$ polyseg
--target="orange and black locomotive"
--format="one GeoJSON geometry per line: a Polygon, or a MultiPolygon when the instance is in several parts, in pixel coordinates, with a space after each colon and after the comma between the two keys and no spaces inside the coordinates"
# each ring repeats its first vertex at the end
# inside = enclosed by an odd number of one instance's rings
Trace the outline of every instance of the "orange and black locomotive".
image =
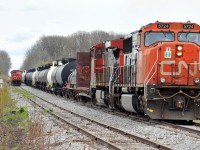
{"type": "Polygon", "coordinates": [[[95,46],[91,50],[92,55],[91,68],[91,89],[93,96],[98,102],[108,106],[111,108],[121,108],[134,113],[143,113],[154,119],[192,120],[200,118],[200,26],[194,23],[187,22],[185,23],[169,23],[157,22],[148,25],[122,39],[101,43],[95,46]]]}
{"type": "MultiPolygon", "coordinates": [[[[69,73],[62,73],[62,77],[59,72],[53,71],[57,68],[54,64],[47,73],[49,78],[45,81],[48,86],[41,89],[50,90],[64,96],[81,99],[89,100],[98,105],[103,105],[112,109],[122,109],[130,112],[144,114],[153,119],[188,120],[200,119],[200,25],[189,22],[182,23],[176,22],[155,22],[142,27],[141,29],[130,34],[120,39],[102,42],[92,47],[89,52],[77,53],[77,60],[73,64],[69,73]],[[53,79],[52,72],[55,72],[55,77],[59,77],[62,82],[56,87],[58,78],[53,79]]],[[[63,67],[72,64],[69,60],[67,62],[63,67]]],[[[34,77],[28,79],[33,85],[34,77]]],[[[39,74],[41,70],[35,70],[39,74]]]]}

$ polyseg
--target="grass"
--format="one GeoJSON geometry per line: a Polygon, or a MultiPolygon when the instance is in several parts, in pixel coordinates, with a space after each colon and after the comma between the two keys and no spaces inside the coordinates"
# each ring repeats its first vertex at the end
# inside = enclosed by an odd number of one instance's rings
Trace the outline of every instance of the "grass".
{"type": "Polygon", "coordinates": [[[9,87],[5,86],[4,88],[0,89],[0,107],[1,111],[0,116],[0,149],[19,149],[19,146],[23,144],[23,136],[24,138],[28,131],[29,121],[29,115],[25,107],[16,108],[16,101],[12,100],[11,99],[9,93],[9,87]]]}
{"type": "Polygon", "coordinates": [[[26,131],[27,131],[27,129],[29,121],[29,115],[28,113],[24,107],[19,107],[21,108],[12,107],[14,108],[7,108],[4,110],[4,114],[2,118],[1,119],[2,121],[8,125],[14,125],[26,131]]]}
{"type": "Polygon", "coordinates": [[[32,94],[25,90],[20,88],[14,88],[13,91],[14,92],[22,94],[27,100],[35,98],[34,97],[32,94]]]}
{"type": "MultiPolygon", "coordinates": [[[[47,133],[44,127],[44,123],[41,116],[37,113],[31,113],[31,114],[30,118],[26,107],[23,107],[17,108],[16,105],[17,100],[11,100],[9,94],[9,88],[7,87],[5,88],[4,88],[2,94],[0,96],[3,105],[0,105],[1,110],[2,110],[0,114],[0,150],[3,149],[9,149],[13,150],[24,149],[50,149],[51,145],[50,146],[51,136],[52,134],[50,129],[47,133]]],[[[12,92],[19,93],[23,98],[24,96],[27,100],[34,97],[30,93],[25,91],[25,90],[18,88],[11,88],[12,92]]],[[[49,110],[47,111],[51,111],[53,110],[49,110]]]]}

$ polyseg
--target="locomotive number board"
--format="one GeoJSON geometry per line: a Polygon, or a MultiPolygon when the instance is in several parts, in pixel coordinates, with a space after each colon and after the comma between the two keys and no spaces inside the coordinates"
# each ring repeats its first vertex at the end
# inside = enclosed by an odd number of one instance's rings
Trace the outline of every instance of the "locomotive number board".
{"type": "Polygon", "coordinates": [[[170,28],[170,25],[168,24],[157,24],[157,28],[162,29],[166,29],[170,28]]]}
{"type": "Polygon", "coordinates": [[[186,29],[194,29],[194,25],[192,24],[183,24],[183,28],[186,29]]]}

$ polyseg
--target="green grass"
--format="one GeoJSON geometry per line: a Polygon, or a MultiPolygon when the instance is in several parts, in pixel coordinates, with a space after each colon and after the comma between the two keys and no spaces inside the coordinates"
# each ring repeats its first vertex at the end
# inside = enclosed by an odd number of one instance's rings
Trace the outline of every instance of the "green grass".
{"type": "Polygon", "coordinates": [[[1,91],[0,96],[0,100],[2,105],[0,106],[0,110],[2,110],[6,107],[12,106],[15,105],[15,102],[10,100],[10,96],[8,91],[9,89],[7,86],[1,89],[0,90],[2,90],[4,91],[1,91]]]}
{"type": "MultiPolygon", "coordinates": [[[[26,130],[28,125],[29,115],[27,111],[26,107],[22,107],[18,108],[16,106],[16,101],[10,99],[9,91],[9,87],[4,87],[4,96],[3,94],[1,98],[4,102],[4,104],[2,108],[3,112],[1,115],[0,120],[2,123],[9,125],[16,125],[16,126],[21,128],[22,129],[24,128],[26,130]]],[[[12,90],[14,90],[17,88],[13,89],[12,87],[12,90]]]]}
{"type": "Polygon", "coordinates": [[[15,125],[20,128],[26,130],[27,130],[29,120],[29,116],[28,112],[27,112],[25,107],[15,108],[17,107],[8,107],[10,108],[5,108],[4,111],[4,115],[2,116],[1,121],[8,125],[15,125]]]}
{"type": "Polygon", "coordinates": [[[20,88],[14,88],[13,91],[14,92],[22,94],[27,100],[32,99],[33,99],[34,96],[32,94],[25,90],[20,88]]]}
{"type": "Polygon", "coordinates": [[[29,128],[30,124],[29,115],[27,110],[26,107],[19,107],[21,108],[16,107],[16,104],[17,100],[11,100],[9,93],[10,87],[6,87],[6,85],[2,90],[0,96],[1,104],[3,104],[0,109],[2,110],[0,114],[0,134],[3,134],[5,138],[1,139],[0,140],[0,149],[11,149],[15,150],[16,149],[20,149],[18,146],[22,145],[23,137],[29,132],[29,128]]]}

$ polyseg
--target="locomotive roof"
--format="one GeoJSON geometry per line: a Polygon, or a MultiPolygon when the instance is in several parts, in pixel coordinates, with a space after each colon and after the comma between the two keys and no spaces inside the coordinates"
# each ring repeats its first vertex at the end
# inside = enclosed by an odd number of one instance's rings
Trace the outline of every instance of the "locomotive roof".
{"type": "Polygon", "coordinates": [[[24,72],[21,70],[12,70],[11,73],[14,72],[24,72]]]}
{"type": "Polygon", "coordinates": [[[148,30],[148,29],[150,30],[154,29],[163,30],[171,30],[169,29],[178,30],[176,29],[181,30],[179,29],[186,30],[196,30],[200,32],[200,27],[197,23],[193,23],[188,21],[189,22],[160,22],[156,21],[158,22],[148,24],[148,25],[141,27],[141,30],[145,30],[143,29],[148,30]]]}

